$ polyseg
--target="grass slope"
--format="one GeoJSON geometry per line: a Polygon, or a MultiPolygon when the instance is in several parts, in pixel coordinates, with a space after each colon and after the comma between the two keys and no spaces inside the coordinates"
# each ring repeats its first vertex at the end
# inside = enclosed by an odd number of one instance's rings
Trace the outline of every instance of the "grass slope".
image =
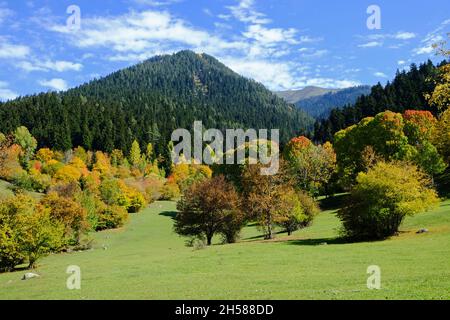
{"type": "Polygon", "coordinates": [[[109,231],[95,234],[96,244],[92,251],[52,255],[41,260],[37,271],[42,277],[25,281],[19,280],[24,272],[18,272],[0,275],[0,299],[414,299],[450,299],[450,201],[445,201],[437,210],[406,219],[400,236],[381,242],[350,244],[339,244],[335,239],[340,224],[332,211],[326,211],[319,216],[312,227],[298,232],[291,238],[279,234],[277,241],[263,242],[254,226],[246,228],[243,233],[243,242],[234,245],[216,246],[202,250],[195,250],[184,246],[184,240],[172,232],[172,219],[176,205],[171,202],[157,202],[141,213],[133,216],[130,223],[122,230],[109,231]],[[66,268],[70,265],[81,266],[82,278],[81,290],[66,290],[66,268]],[[382,278],[382,290],[367,290],[366,285],[367,277],[366,270],[369,265],[381,266],[382,278]],[[420,228],[428,228],[431,232],[421,235],[414,233],[420,228]]]}

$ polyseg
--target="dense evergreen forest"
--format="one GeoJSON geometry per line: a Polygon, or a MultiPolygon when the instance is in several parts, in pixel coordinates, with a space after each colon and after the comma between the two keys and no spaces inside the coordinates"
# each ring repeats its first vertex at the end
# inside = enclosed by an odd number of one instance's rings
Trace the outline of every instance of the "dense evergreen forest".
{"type": "Polygon", "coordinates": [[[436,66],[429,59],[427,62],[419,65],[412,64],[409,71],[398,71],[393,81],[387,83],[385,87],[379,83],[372,87],[370,94],[359,97],[354,105],[348,105],[342,108],[336,108],[332,109],[329,116],[325,119],[316,120],[314,132],[314,138],[317,142],[332,141],[334,133],[357,123],[361,120],[366,117],[374,116],[379,113],[388,109],[394,112],[403,112],[406,110],[426,110],[431,112],[436,115],[437,111],[435,107],[431,107],[425,99],[425,94],[433,91],[435,86],[434,80],[436,77],[438,67],[447,63],[445,60],[436,66]]]}
{"type": "Polygon", "coordinates": [[[172,131],[177,128],[191,129],[195,120],[203,120],[204,127],[221,129],[230,128],[281,128],[281,141],[286,142],[292,137],[313,129],[313,120],[303,112],[288,104],[257,82],[240,76],[212,57],[205,54],[199,54],[189,51],[183,51],[173,55],[157,56],[139,64],[65,92],[57,93],[44,93],[19,98],[15,100],[0,104],[0,132],[8,133],[20,126],[27,126],[39,142],[39,147],[49,147],[59,150],[67,150],[80,145],[89,150],[99,150],[109,152],[116,148],[128,153],[133,140],[137,139],[142,147],[150,142],[154,145],[156,154],[168,156],[167,147],[172,131]]]}

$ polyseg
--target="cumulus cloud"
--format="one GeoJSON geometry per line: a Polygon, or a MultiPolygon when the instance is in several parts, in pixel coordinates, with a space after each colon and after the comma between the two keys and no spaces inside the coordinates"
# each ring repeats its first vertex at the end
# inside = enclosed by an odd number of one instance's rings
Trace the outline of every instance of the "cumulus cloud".
{"type": "Polygon", "coordinates": [[[0,44],[0,58],[7,59],[18,59],[27,57],[30,53],[30,48],[27,46],[23,45],[13,44],[9,42],[5,39],[0,38],[1,43],[0,44]]]}
{"type": "Polygon", "coordinates": [[[58,78],[53,78],[55,79],[47,80],[43,80],[39,81],[39,84],[42,86],[47,87],[56,91],[64,91],[68,89],[68,86],[66,81],[62,79],[58,78]]]}
{"type": "Polygon", "coordinates": [[[79,71],[83,68],[83,64],[75,63],[69,61],[57,60],[55,61],[47,60],[45,61],[36,61],[32,62],[28,61],[21,61],[16,65],[23,70],[28,72],[37,71],[45,71],[43,72],[52,71],[60,72],[71,71],[79,71]]]}
{"type": "Polygon", "coordinates": [[[0,81],[0,100],[3,101],[11,100],[17,97],[18,95],[18,94],[8,88],[8,83],[3,81],[0,81]]]}
{"type": "MultiPolygon", "coordinates": [[[[236,19],[244,23],[259,24],[267,24],[272,21],[264,14],[255,10],[254,6],[255,2],[254,0],[240,0],[236,6],[230,6],[226,7],[230,10],[231,15],[236,19]]],[[[231,17],[228,15],[221,15],[222,18],[228,19],[231,17]]]]}

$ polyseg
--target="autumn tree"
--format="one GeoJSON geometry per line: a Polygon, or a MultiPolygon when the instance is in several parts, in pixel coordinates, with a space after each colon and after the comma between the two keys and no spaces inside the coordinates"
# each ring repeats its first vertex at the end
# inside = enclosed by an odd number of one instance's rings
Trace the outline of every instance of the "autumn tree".
{"type": "Polygon", "coordinates": [[[262,164],[248,165],[245,169],[242,176],[243,194],[243,208],[249,219],[255,219],[264,233],[265,239],[273,239],[275,225],[280,222],[281,214],[278,209],[282,200],[282,196],[284,192],[284,186],[292,183],[289,177],[286,173],[286,166],[284,162],[280,161],[280,169],[277,175],[261,175],[262,164]]]}
{"type": "Polygon", "coordinates": [[[310,196],[303,192],[298,192],[294,189],[290,187],[285,187],[281,193],[278,207],[276,208],[278,220],[277,224],[281,226],[288,234],[290,236],[295,231],[301,228],[309,226],[315,216],[319,211],[318,207],[315,202],[310,196]]]}
{"type": "MultiPolygon", "coordinates": [[[[433,45],[436,50],[436,54],[445,57],[448,62],[441,65],[438,70],[438,79],[434,81],[435,86],[434,91],[430,94],[426,94],[425,96],[428,101],[431,105],[436,106],[442,113],[449,108],[450,104],[450,65],[447,60],[450,59],[450,49],[446,48],[447,41],[442,41],[433,45]]],[[[447,33],[448,37],[450,38],[450,33],[447,33]]]]}
{"type": "Polygon", "coordinates": [[[355,240],[375,240],[382,239],[396,234],[404,218],[424,211],[434,206],[438,201],[436,192],[430,188],[431,182],[427,176],[414,165],[403,163],[393,163],[379,162],[366,173],[360,173],[357,178],[357,183],[352,190],[348,204],[338,212],[338,217],[343,221],[343,235],[355,240]]]}
{"type": "Polygon", "coordinates": [[[178,212],[175,218],[174,231],[180,235],[185,236],[198,237],[206,239],[207,245],[211,245],[213,236],[217,234],[225,235],[226,240],[233,242],[243,225],[243,216],[239,208],[239,197],[232,185],[225,180],[223,176],[219,176],[213,178],[200,181],[193,184],[186,190],[177,205],[178,212]]]}
{"type": "Polygon", "coordinates": [[[86,210],[73,200],[69,198],[59,196],[57,193],[50,193],[41,200],[41,205],[49,210],[51,218],[62,223],[65,228],[64,234],[68,242],[78,244],[82,234],[88,229],[87,218],[87,214],[86,210]]]}
{"type": "Polygon", "coordinates": [[[16,266],[27,261],[30,268],[35,267],[36,262],[41,256],[53,251],[60,249],[63,244],[64,227],[62,223],[51,218],[48,210],[36,203],[31,197],[20,195],[1,201],[0,202],[0,271],[11,271],[16,266]]]}
{"type": "Polygon", "coordinates": [[[330,179],[335,169],[336,163],[336,157],[332,145],[328,142],[323,145],[315,146],[310,140],[305,137],[301,136],[290,141],[285,150],[285,158],[289,165],[289,171],[295,178],[297,187],[300,189],[313,194],[317,194],[320,188],[326,185],[330,179]]]}

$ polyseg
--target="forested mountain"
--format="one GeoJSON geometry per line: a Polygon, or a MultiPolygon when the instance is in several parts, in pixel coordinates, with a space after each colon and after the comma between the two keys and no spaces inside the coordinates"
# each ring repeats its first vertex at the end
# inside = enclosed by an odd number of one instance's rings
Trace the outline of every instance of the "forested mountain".
{"type": "Polygon", "coordinates": [[[331,109],[342,107],[350,104],[354,104],[360,96],[369,94],[371,90],[371,86],[358,86],[339,90],[336,92],[330,92],[320,96],[312,97],[298,101],[295,105],[315,118],[327,118],[331,109]]]}
{"type": "Polygon", "coordinates": [[[349,105],[342,108],[335,108],[331,110],[330,114],[327,118],[316,121],[314,139],[319,142],[326,141],[332,141],[334,133],[354,124],[366,117],[374,116],[379,113],[388,110],[396,112],[403,112],[406,110],[427,110],[435,114],[437,113],[436,108],[430,106],[425,98],[425,94],[433,91],[435,86],[433,81],[436,77],[437,71],[437,67],[448,62],[444,61],[436,67],[429,59],[427,62],[419,65],[412,64],[409,71],[398,71],[393,81],[387,83],[385,87],[379,83],[371,88],[370,94],[359,97],[354,105],[349,105]]]}
{"type": "Polygon", "coordinates": [[[339,89],[330,89],[313,86],[309,86],[299,90],[291,90],[274,92],[279,96],[289,103],[295,104],[303,100],[315,97],[322,96],[329,93],[335,93],[339,91],[339,89]]]}
{"type": "Polygon", "coordinates": [[[290,105],[258,83],[238,75],[214,58],[205,54],[199,54],[189,51],[183,51],[172,55],[157,56],[137,65],[116,72],[108,76],[62,93],[45,93],[19,98],[15,100],[0,104],[0,132],[8,133],[21,125],[27,126],[39,142],[41,147],[46,146],[65,151],[76,146],[82,146],[90,150],[112,151],[115,147],[127,152],[135,138],[143,145],[149,142],[153,143],[157,154],[167,155],[167,147],[172,131],[177,128],[192,128],[194,120],[201,120],[206,128],[256,128],[280,128],[282,142],[313,127],[313,121],[309,116],[290,105]]]}

